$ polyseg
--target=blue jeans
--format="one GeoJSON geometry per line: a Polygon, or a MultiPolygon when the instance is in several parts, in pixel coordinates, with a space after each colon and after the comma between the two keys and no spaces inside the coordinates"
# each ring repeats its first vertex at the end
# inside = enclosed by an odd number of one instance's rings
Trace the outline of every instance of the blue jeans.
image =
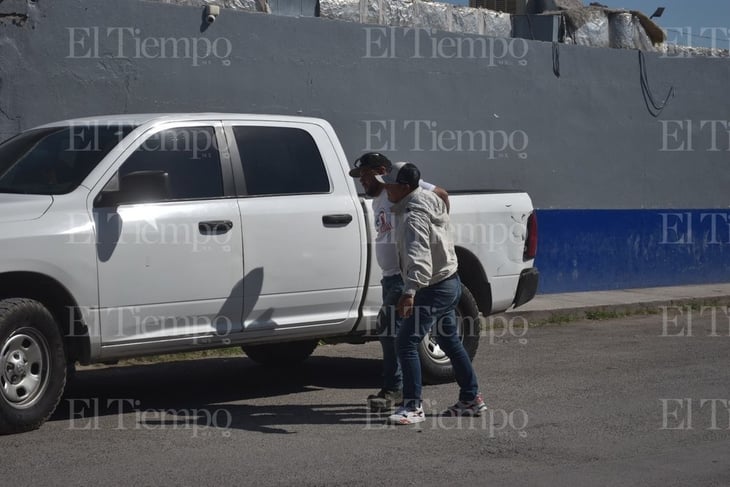
{"type": "Polygon", "coordinates": [[[423,337],[427,335],[433,326],[437,323],[435,337],[438,344],[451,360],[457,382],[460,387],[459,401],[473,401],[478,393],[477,378],[468,355],[461,342],[458,332],[455,309],[461,296],[461,283],[457,275],[418,291],[415,297],[413,314],[402,322],[397,338],[397,343],[403,378],[403,386],[404,406],[411,408],[421,406],[422,385],[421,368],[417,349],[423,337]]]}
{"type": "Polygon", "coordinates": [[[402,390],[402,374],[397,354],[396,339],[402,321],[395,310],[395,306],[403,292],[404,285],[400,275],[386,276],[381,279],[383,305],[378,316],[377,330],[383,353],[383,389],[390,390],[402,390]]]}

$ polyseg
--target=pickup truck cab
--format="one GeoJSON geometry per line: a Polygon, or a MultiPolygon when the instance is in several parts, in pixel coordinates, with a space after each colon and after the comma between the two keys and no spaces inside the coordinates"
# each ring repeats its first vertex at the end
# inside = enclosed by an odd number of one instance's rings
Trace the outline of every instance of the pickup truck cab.
{"type": "MultiPolygon", "coordinates": [[[[371,246],[372,211],[348,175],[349,163],[332,127],[324,120],[302,117],[213,114],[124,115],[62,121],[25,131],[0,145],[0,434],[36,429],[50,416],[63,394],[68,370],[76,363],[112,362],[123,358],[240,345],[253,360],[263,363],[293,363],[309,357],[319,341],[360,342],[375,339],[375,322],[380,306],[379,272],[371,246]]],[[[521,191],[452,194],[451,202],[460,276],[466,288],[459,309],[463,342],[473,358],[481,332],[479,316],[499,312],[528,301],[536,294],[538,272],[533,267],[537,235],[530,197],[521,191]]],[[[425,378],[435,380],[451,377],[450,363],[430,337],[421,347],[425,378]]]]}

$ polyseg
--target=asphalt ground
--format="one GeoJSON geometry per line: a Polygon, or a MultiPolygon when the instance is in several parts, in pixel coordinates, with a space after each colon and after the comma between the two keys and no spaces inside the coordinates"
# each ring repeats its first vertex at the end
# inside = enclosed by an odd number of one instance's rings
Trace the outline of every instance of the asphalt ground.
{"type": "Polygon", "coordinates": [[[427,385],[423,391],[428,421],[415,426],[387,426],[380,415],[368,413],[364,398],[379,388],[379,344],[320,346],[309,360],[292,370],[271,370],[256,365],[247,358],[222,358],[118,367],[87,368],[78,372],[54,416],[36,432],[0,437],[0,477],[3,485],[330,485],[434,485],[563,486],[567,485],[730,486],[730,362],[730,323],[726,308],[718,306],[714,313],[691,306],[648,315],[521,329],[507,327],[485,332],[474,362],[490,411],[481,418],[440,418],[437,413],[456,400],[456,384],[427,385]]]}

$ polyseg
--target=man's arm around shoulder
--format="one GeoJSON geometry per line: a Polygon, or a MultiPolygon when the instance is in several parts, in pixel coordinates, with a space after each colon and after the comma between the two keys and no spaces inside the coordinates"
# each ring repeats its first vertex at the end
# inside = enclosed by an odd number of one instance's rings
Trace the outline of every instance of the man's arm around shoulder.
{"type": "Polygon", "coordinates": [[[448,212],[450,212],[450,205],[448,192],[444,189],[440,187],[436,187],[432,190],[437,196],[443,200],[446,206],[447,213],[448,212]]]}

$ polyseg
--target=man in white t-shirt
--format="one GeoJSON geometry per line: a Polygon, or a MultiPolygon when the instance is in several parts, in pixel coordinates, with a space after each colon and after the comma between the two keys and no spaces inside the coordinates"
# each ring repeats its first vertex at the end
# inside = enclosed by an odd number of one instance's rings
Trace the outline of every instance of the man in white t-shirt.
{"type": "MultiPolygon", "coordinates": [[[[358,178],[364,189],[366,195],[372,198],[372,208],[375,225],[375,251],[376,259],[382,271],[381,283],[383,304],[379,313],[377,330],[383,353],[383,384],[379,393],[368,396],[368,403],[371,409],[376,412],[388,410],[402,402],[402,374],[396,348],[396,337],[402,320],[395,311],[395,306],[403,293],[404,287],[398,259],[395,237],[393,230],[394,218],[391,211],[392,204],[388,199],[384,184],[374,177],[385,174],[393,167],[391,161],[381,153],[367,152],[355,161],[354,168],[349,173],[350,177],[358,178]]],[[[423,190],[432,191],[444,201],[448,210],[449,205],[448,192],[432,184],[420,181],[419,185],[423,190]]]]}

